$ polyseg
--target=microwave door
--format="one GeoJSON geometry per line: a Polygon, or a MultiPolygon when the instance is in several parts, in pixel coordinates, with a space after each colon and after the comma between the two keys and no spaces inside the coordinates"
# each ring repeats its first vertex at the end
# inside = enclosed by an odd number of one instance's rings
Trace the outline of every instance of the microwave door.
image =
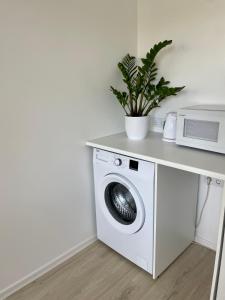
{"type": "Polygon", "coordinates": [[[219,129],[220,123],[217,121],[212,121],[200,120],[184,118],[183,136],[187,138],[209,142],[218,143],[219,133],[219,129]]]}
{"type": "Polygon", "coordinates": [[[190,116],[187,114],[183,115],[179,115],[177,125],[177,144],[208,150],[212,151],[225,153],[225,135],[223,134],[225,131],[224,124],[224,120],[217,117],[212,118],[207,118],[201,115],[190,116]]]}

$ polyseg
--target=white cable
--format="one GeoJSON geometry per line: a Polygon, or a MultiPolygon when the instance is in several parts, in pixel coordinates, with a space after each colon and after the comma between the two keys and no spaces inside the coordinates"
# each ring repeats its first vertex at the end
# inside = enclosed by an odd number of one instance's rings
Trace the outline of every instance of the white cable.
{"type": "Polygon", "coordinates": [[[211,177],[207,177],[207,188],[206,197],[200,213],[198,220],[197,219],[195,228],[197,229],[199,226],[200,225],[204,210],[208,200],[209,196],[210,189],[210,185],[212,181],[212,178],[211,177]]]}

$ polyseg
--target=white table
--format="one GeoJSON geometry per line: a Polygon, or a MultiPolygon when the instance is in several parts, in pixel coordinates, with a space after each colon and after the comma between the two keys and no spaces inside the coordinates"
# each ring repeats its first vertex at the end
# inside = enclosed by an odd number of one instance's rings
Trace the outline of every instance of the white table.
{"type": "MultiPolygon", "coordinates": [[[[92,147],[125,155],[134,157],[166,166],[202,175],[220,179],[225,181],[225,155],[194,149],[175,145],[174,143],[163,142],[160,134],[151,132],[146,140],[138,141],[133,141],[128,139],[125,133],[121,133],[100,138],[87,142],[87,145],[92,147]]],[[[216,300],[216,293],[215,288],[217,287],[219,279],[219,267],[221,263],[222,251],[221,242],[223,229],[225,206],[225,186],[224,184],[223,198],[221,210],[220,226],[214,273],[211,296],[211,300],[216,300]]]]}

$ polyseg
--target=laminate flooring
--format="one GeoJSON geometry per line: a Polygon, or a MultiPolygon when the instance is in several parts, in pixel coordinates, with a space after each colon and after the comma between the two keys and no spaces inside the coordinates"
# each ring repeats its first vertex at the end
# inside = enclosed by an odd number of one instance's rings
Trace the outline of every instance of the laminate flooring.
{"type": "Polygon", "coordinates": [[[210,292],[215,256],[215,252],[196,244],[191,245],[157,280],[153,280],[151,275],[141,269],[121,256],[101,242],[97,241],[64,263],[33,282],[6,299],[8,300],[209,300],[210,292]]]}

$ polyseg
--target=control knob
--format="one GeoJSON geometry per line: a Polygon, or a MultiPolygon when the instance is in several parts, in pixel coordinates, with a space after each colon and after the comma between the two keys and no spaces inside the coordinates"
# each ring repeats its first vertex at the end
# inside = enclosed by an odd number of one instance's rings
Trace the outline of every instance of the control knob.
{"type": "Polygon", "coordinates": [[[119,158],[115,159],[114,162],[115,166],[121,166],[122,164],[122,160],[119,158]]]}

